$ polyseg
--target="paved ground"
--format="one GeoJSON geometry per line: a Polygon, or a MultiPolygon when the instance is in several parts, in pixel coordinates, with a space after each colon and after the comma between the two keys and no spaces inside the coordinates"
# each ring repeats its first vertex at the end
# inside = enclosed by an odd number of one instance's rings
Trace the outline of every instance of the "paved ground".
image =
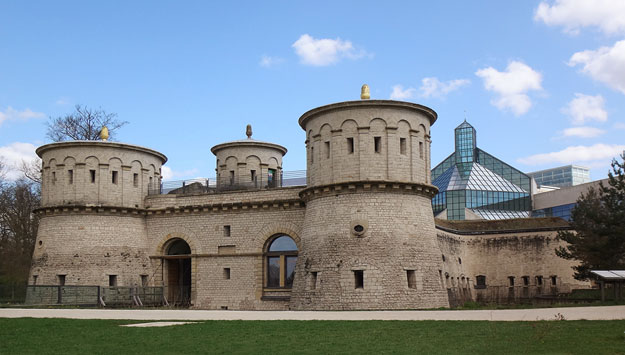
{"type": "Polygon", "coordinates": [[[0,318],[19,318],[23,317],[44,318],[103,319],[154,320],[187,320],[191,321],[204,320],[476,320],[499,321],[526,321],[563,319],[570,320],[600,320],[625,319],[625,306],[604,306],[602,307],[578,307],[502,310],[455,310],[433,311],[219,311],[197,310],[123,310],[101,309],[26,309],[4,308],[0,309],[0,318]]]}

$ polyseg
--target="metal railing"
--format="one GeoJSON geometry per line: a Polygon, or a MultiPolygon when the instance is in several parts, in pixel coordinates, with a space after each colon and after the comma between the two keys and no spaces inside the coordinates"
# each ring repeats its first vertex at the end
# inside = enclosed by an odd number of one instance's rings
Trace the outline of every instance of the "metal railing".
{"type": "Polygon", "coordinates": [[[29,305],[76,305],[93,306],[98,305],[102,306],[111,305],[134,305],[138,306],[149,305],[161,305],[165,303],[164,292],[164,287],[154,287],[112,286],[108,287],[104,286],[76,285],[28,285],[26,291],[26,296],[25,303],[29,305]]]}
{"type": "Polygon", "coordinates": [[[148,195],[173,194],[204,194],[228,191],[251,190],[256,190],[306,185],[306,170],[300,170],[298,171],[286,171],[281,173],[280,176],[271,176],[273,177],[259,175],[242,177],[226,176],[219,179],[215,178],[200,178],[184,180],[156,182],[148,186],[148,195]]]}

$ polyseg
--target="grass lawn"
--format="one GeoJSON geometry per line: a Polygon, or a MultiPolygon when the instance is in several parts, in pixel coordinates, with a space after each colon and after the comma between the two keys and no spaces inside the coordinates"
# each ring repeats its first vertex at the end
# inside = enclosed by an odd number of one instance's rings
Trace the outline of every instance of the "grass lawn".
{"type": "Polygon", "coordinates": [[[625,354],[625,321],[550,321],[528,322],[446,321],[205,321],[200,323],[156,328],[121,328],[119,324],[142,323],[140,321],[44,319],[1,319],[0,321],[0,354],[121,354],[142,353],[161,354],[215,353],[312,353],[317,354],[334,353],[375,354],[379,353],[506,354],[546,353],[553,354],[625,354]]]}

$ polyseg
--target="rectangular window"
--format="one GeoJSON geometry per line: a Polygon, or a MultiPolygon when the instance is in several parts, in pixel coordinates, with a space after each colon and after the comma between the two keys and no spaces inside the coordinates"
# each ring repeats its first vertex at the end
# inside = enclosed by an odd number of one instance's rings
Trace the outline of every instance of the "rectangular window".
{"type": "Polygon", "coordinates": [[[138,187],[139,185],[139,177],[138,173],[134,173],[133,176],[133,185],[134,187],[138,187]]]}
{"type": "Polygon", "coordinates": [[[542,286],[543,284],[543,277],[541,276],[536,276],[536,285],[538,286],[542,286]]]}
{"type": "Polygon", "coordinates": [[[350,137],[348,138],[347,139],[347,150],[348,154],[353,154],[354,152],[354,138],[350,137]]]}
{"type": "Polygon", "coordinates": [[[364,270],[354,270],[354,275],[355,289],[363,289],[364,287],[364,270]]]}
{"type": "Polygon", "coordinates": [[[223,233],[224,237],[230,237],[231,235],[231,226],[229,225],[224,225],[223,228],[223,233]]]}
{"type": "Polygon", "coordinates": [[[527,286],[525,287],[529,286],[529,276],[524,276],[522,277],[523,285],[523,286],[527,286]]]}
{"type": "Polygon", "coordinates": [[[267,286],[276,288],[280,286],[280,256],[273,256],[271,257],[267,257],[267,286]]]}
{"type": "Polygon", "coordinates": [[[374,149],[375,153],[381,153],[381,137],[374,137],[374,149]]]}
{"type": "Polygon", "coordinates": [[[57,275],[58,283],[60,286],[64,286],[66,282],[66,275],[57,275]]]}
{"type": "Polygon", "coordinates": [[[400,154],[405,155],[406,155],[406,138],[400,138],[400,154]]]}
{"type": "Polygon", "coordinates": [[[148,287],[148,275],[140,275],[141,279],[141,283],[142,287],[148,287]]]}
{"type": "Polygon", "coordinates": [[[256,176],[256,170],[250,170],[250,175],[252,183],[253,182],[255,182],[257,177],[256,176]]]}
{"type": "Polygon", "coordinates": [[[109,275],[109,287],[113,287],[117,286],[117,275],[109,275]]]}
{"type": "Polygon", "coordinates": [[[117,184],[118,182],[118,172],[116,171],[112,171],[112,182],[113,184],[117,184]]]}
{"type": "Polygon", "coordinates": [[[514,283],[515,279],[514,281],[515,277],[514,276],[510,276],[508,277],[509,281],[509,287],[514,287],[514,283]]]}
{"type": "Polygon", "coordinates": [[[314,147],[311,147],[310,152],[311,155],[310,158],[311,163],[314,163],[314,147]]]}
{"type": "Polygon", "coordinates": [[[557,284],[557,276],[551,276],[551,284],[552,286],[556,286],[557,284]]]}
{"type": "Polygon", "coordinates": [[[422,160],[424,156],[423,146],[423,142],[419,142],[419,155],[422,160]]]}
{"type": "Polygon", "coordinates": [[[325,143],[324,141],[325,153],[326,159],[329,159],[330,157],[330,151],[331,153],[330,147],[330,143],[331,142],[327,141],[325,143]]]}
{"type": "Polygon", "coordinates": [[[52,172],[52,184],[55,184],[56,180],[56,172],[52,172]]]}
{"type": "Polygon", "coordinates": [[[69,169],[71,170],[68,170],[68,184],[73,184],[74,177],[73,174],[73,170],[69,169]]]}
{"type": "Polygon", "coordinates": [[[295,275],[295,269],[297,258],[296,256],[285,256],[285,283],[284,287],[288,288],[292,287],[295,275]]]}
{"type": "Polygon", "coordinates": [[[406,270],[407,276],[407,278],[408,288],[415,289],[416,289],[416,279],[415,270],[406,270]]]}
{"type": "Polygon", "coordinates": [[[96,170],[89,170],[90,172],[90,179],[91,183],[95,183],[96,181],[96,170]]]}
{"type": "Polygon", "coordinates": [[[311,272],[310,288],[311,290],[315,290],[317,287],[317,279],[318,273],[316,272],[311,272]]]}
{"type": "Polygon", "coordinates": [[[224,268],[223,271],[223,276],[225,280],[229,280],[231,277],[231,275],[230,268],[224,268]]]}
{"type": "Polygon", "coordinates": [[[38,275],[33,275],[33,285],[36,285],[37,283],[38,275]]]}
{"type": "Polygon", "coordinates": [[[235,179],[235,174],[234,170],[230,170],[232,171],[229,171],[230,183],[230,185],[234,185],[235,179]]]}

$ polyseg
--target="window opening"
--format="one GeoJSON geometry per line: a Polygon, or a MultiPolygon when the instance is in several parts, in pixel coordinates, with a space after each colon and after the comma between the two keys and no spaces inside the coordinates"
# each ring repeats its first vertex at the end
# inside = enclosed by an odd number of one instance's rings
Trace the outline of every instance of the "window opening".
{"type": "Polygon", "coordinates": [[[374,137],[374,149],[375,153],[381,153],[381,137],[374,137]]]}
{"type": "Polygon", "coordinates": [[[231,277],[231,272],[230,268],[224,268],[223,271],[223,275],[224,279],[229,280],[231,277]]]}
{"type": "Polygon", "coordinates": [[[354,270],[354,275],[355,289],[364,289],[364,270],[354,270]]]}
{"type": "Polygon", "coordinates": [[[66,275],[57,275],[58,283],[60,286],[64,286],[66,282],[66,275]]]}
{"type": "Polygon", "coordinates": [[[33,275],[33,285],[36,285],[37,283],[38,275],[33,275]]]}
{"type": "Polygon", "coordinates": [[[481,289],[486,288],[486,276],[482,275],[478,275],[477,277],[476,275],[476,284],[475,288],[477,289],[481,289]]]}
{"type": "Polygon", "coordinates": [[[116,171],[112,171],[112,182],[113,184],[117,184],[118,182],[118,172],[116,171]]]}
{"type": "Polygon", "coordinates": [[[446,260],[446,259],[445,255],[442,255],[442,261],[445,262],[446,260]]]}
{"type": "Polygon", "coordinates": [[[423,142],[419,142],[419,155],[422,160],[424,156],[423,147],[423,142]]]}
{"type": "Polygon", "coordinates": [[[400,138],[400,154],[405,155],[406,155],[406,138],[400,138]]]}
{"type": "Polygon", "coordinates": [[[523,285],[524,286],[529,286],[529,276],[524,276],[522,277],[523,285]]]}
{"type": "Polygon", "coordinates": [[[536,282],[537,286],[542,286],[543,284],[543,277],[541,276],[536,276],[536,282]]]}
{"type": "Polygon", "coordinates": [[[91,183],[95,183],[96,181],[96,170],[90,170],[90,179],[91,183]]]}
{"type": "Polygon", "coordinates": [[[230,170],[232,171],[229,171],[230,177],[230,185],[234,185],[235,176],[234,172],[235,174],[234,170],[230,170]]]}
{"type": "Polygon", "coordinates": [[[117,275],[109,275],[109,285],[110,287],[114,287],[117,286],[117,275]]]}
{"type": "Polygon", "coordinates": [[[510,276],[508,277],[509,281],[509,287],[514,287],[514,280],[515,282],[514,278],[515,280],[514,276],[510,276]]]}
{"type": "Polygon", "coordinates": [[[251,180],[252,182],[256,182],[256,170],[250,170],[250,174],[251,180]]]}
{"type": "Polygon", "coordinates": [[[73,174],[73,170],[69,169],[71,170],[68,170],[68,182],[70,185],[73,184],[74,177],[73,174]]]}
{"type": "Polygon", "coordinates": [[[52,184],[55,184],[56,180],[56,172],[52,172],[52,184]]]}
{"type": "Polygon", "coordinates": [[[265,254],[266,258],[266,286],[270,288],[282,288],[291,289],[295,275],[295,269],[297,258],[298,249],[293,239],[287,235],[275,235],[271,241],[265,254]]]}
{"type": "Polygon", "coordinates": [[[133,185],[134,187],[138,187],[139,183],[139,177],[138,173],[134,173],[133,176],[133,185]]]}
{"type": "Polygon", "coordinates": [[[407,278],[408,288],[416,289],[416,277],[415,270],[406,270],[407,276],[407,278]]]}
{"type": "Polygon", "coordinates": [[[312,164],[313,162],[314,164],[314,147],[311,147],[310,151],[311,155],[310,159],[312,164]]]}
{"type": "Polygon", "coordinates": [[[325,147],[325,153],[326,153],[325,155],[328,160],[330,157],[330,151],[331,153],[330,146],[330,142],[328,141],[326,141],[324,145],[325,147]]]}
{"type": "Polygon", "coordinates": [[[231,226],[229,225],[224,225],[223,228],[223,233],[224,237],[230,237],[231,235],[231,226]]]}
{"type": "Polygon", "coordinates": [[[141,279],[141,283],[142,287],[148,287],[148,275],[140,275],[141,279]]]}
{"type": "Polygon", "coordinates": [[[460,257],[458,259],[459,264],[462,264],[462,261],[460,257]]]}
{"type": "Polygon", "coordinates": [[[557,284],[557,276],[551,276],[551,284],[552,286],[556,286],[557,284]]]}
{"type": "Polygon", "coordinates": [[[317,281],[318,273],[316,272],[311,272],[311,282],[310,287],[313,291],[314,290],[317,288],[317,281]]]}
{"type": "Polygon", "coordinates": [[[347,139],[347,150],[348,154],[353,154],[354,152],[354,138],[350,137],[348,138],[347,139]]]}

